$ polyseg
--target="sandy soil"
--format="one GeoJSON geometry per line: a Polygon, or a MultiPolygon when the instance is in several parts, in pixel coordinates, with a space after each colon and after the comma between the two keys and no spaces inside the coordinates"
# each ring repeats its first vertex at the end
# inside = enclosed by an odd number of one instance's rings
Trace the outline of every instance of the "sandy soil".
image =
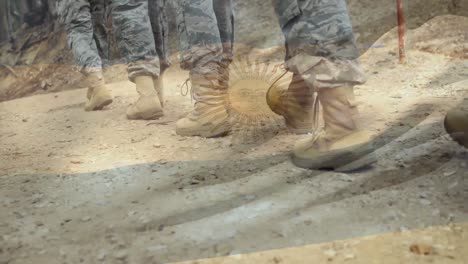
{"type": "Polygon", "coordinates": [[[327,263],[370,264],[431,263],[466,264],[468,250],[467,245],[467,224],[463,225],[452,225],[441,227],[433,227],[422,230],[415,230],[353,239],[349,240],[292,248],[280,249],[263,252],[201,260],[184,262],[184,264],[210,264],[253,263],[265,264],[294,263],[298,264],[307,263],[327,263]]]}
{"type": "MultiPolygon", "coordinates": [[[[89,113],[83,112],[85,89],[38,95],[0,103],[0,263],[165,263],[307,245],[359,237],[468,221],[468,151],[454,143],[445,135],[441,121],[445,112],[467,95],[468,63],[460,51],[447,50],[447,41],[457,41],[466,46],[466,37],[451,30],[465,30],[468,24],[467,18],[450,16],[437,18],[411,33],[421,39],[411,44],[407,65],[398,65],[393,30],[378,40],[378,45],[363,55],[362,62],[369,75],[368,83],[356,89],[364,120],[376,137],[378,162],[371,168],[351,174],[296,169],[289,161],[288,154],[295,141],[302,137],[289,134],[281,123],[273,132],[249,144],[238,142],[235,134],[219,139],[185,138],[175,135],[175,121],[191,109],[191,98],[179,96],[179,90],[188,74],[175,68],[170,69],[165,78],[166,87],[170,87],[164,119],[149,122],[125,120],[125,107],[137,97],[132,83],[122,82],[109,85],[117,99],[106,111],[89,113]]],[[[450,253],[452,249],[463,249],[468,229],[465,224],[426,231],[422,242],[430,244],[450,263],[467,263],[467,255],[450,253]]],[[[361,252],[373,258],[380,256],[390,259],[395,256],[395,264],[401,254],[409,254],[407,244],[418,240],[417,232],[379,238],[377,243],[367,243],[361,252]]],[[[312,251],[332,256],[335,262],[349,261],[345,255],[334,258],[332,252],[319,245],[312,251]]],[[[438,258],[429,256],[410,263],[439,263],[438,258]]]]}

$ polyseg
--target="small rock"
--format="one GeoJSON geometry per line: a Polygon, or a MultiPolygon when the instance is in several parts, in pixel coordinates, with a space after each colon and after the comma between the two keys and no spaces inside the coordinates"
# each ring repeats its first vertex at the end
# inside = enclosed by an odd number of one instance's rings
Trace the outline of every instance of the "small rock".
{"type": "Polygon", "coordinates": [[[162,251],[167,249],[167,246],[165,245],[154,245],[156,246],[151,246],[146,248],[147,251],[149,252],[153,252],[162,251]]]}
{"type": "Polygon", "coordinates": [[[162,225],[159,225],[158,230],[159,232],[163,231],[165,227],[164,224],[160,224],[162,225]]]}
{"type": "Polygon", "coordinates": [[[42,80],[41,83],[41,89],[46,90],[47,90],[47,89],[49,85],[49,84],[46,80],[42,80]]]}
{"type": "Polygon", "coordinates": [[[353,182],[354,180],[352,177],[346,174],[344,174],[340,176],[340,180],[347,182],[353,182]]]}
{"type": "Polygon", "coordinates": [[[337,254],[337,252],[335,250],[329,249],[324,252],[324,253],[327,257],[332,258],[336,256],[337,254]]]}
{"type": "Polygon", "coordinates": [[[146,225],[150,223],[151,221],[151,220],[148,216],[144,215],[139,218],[139,222],[144,225],[146,225]]]}
{"type": "Polygon", "coordinates": [[[214,249],[215,253],[221,255],[221,256],[225,256],[229,255],[232,251],[232,247],[229,245],[215,245],[214,249]]]}
{"type": "Polygon", "coordinates": [[[102,261],[106,258],[107,254],[108,254],[106,250],[101,249],[98,253],[97,258],[98,261],[102,261]]]}
{"type": "Polygon", "coordinates": [[[201,175],[197,175],[192,178],[195,180],[201,182],[206,180],[206,177],[201,175]]]}
{"type": "Polygon", "coordinates": [[[417,255],[434,255],[435,253],[434,249],[432,246],[425,244],[414,244],[410,246],[410,252],[417,255]]]}
{"type": "Polygon", "coordinates": [[[452,189],[458,186],[458,182],[455,182],[451,184],[448,186],[448,189],[452,189]]]}
{"type": "Polygon", "coordinates": [[[122,260],[126,258],[127,258],[128,254],[127,250],[123,249],[124,250],[120,250],[115,253],[114,256],[117,259],[122,260]]]}
{"type": "Polygon", "coordinates": [[[427,199],[428,198],[428,194],[426,193],[422,193],[418,196],[423,199],[427,199]]]}
{"type": "Polygon", "coordinates": [[[421,205],[427,206],[431,205],[431,201],[425,199],[421,199],[420,201],[421,205]]]}
{"type": "Polygon", "coordinates": [[[453,172],[448,172],[444,173],[445,178],[446,177],[454,175],[456,172],[457,171],[451,171],[453,172]]]}
{"type": "Polygon", "coordinates": [[[128,212],[127,216],[130,216],[128,217],[136,215],[138,213],[135,211],[131,211],[129,212],[128,212]]]}
{"type": "Polygon", "coordinates": [[[92,217],[86,216],[80,219],[82,220],[80,221],[84,222],[88,222],[92,219],[90,218],[92,217]]]}
{"type": "Polygon", "coordinates": [[[355,259],[355,255],[350,253],[348,255],[347,253],[344,257],[345,260],[350,260],[355,259]]]}

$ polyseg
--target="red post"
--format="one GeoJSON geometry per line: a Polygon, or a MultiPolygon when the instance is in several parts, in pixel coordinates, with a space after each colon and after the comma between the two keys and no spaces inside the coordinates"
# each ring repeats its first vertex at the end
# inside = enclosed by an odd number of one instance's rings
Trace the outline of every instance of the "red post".
{"type": "Polygon", "coordinates": [[[399,59],[400,63],[404,64],[406,60],[405,43],[405,18],[404,13],[403,0],[397,0],[397,10],[398,24],[399,44],[399,59]]]}

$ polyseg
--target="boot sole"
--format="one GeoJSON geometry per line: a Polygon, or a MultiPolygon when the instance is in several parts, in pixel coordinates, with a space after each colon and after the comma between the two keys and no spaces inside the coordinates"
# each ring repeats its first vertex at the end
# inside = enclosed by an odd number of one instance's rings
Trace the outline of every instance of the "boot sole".
{"type": "Polygon", "coordinates": [[[210,130],[205,131],[195,130],[190,129],[176,128],[176,132],[179,136],[190,137],[198,137],[211,138],[222,137],[226,136],[229,132],[229,130],[227,131],[222,131],[218,133],[214,133],[210,130]]]}
{"type": "Polygon", "coordinates": [[[144,118],[142,115],[132,116],[134,115],[127,115],[127,119],[130,120],[155,120],[160,118],[164,116],[164,112],[162,111],[157,111],[152,114],[147,116],[145,114],[144,118]]]}
{"type": "Polygon", "coordinates": [[[450,126],[448,120],[446,116],[444,119],[444,126],[445,130],[453,140],[461,146],[468,149],[468,131],[455,131],[455,129],[450,126]]]}
{"type": "Polygon", "coordinates": [[[112,97],[107,99],[105,99],[101,102],[95,106],[91,108],[86,108],[85,106],[85,111],[89,112],[92,111],[99,111],[103,109],[106,106],[110,105],[113,101],[112,97]]]}
{"type": "Polygon", "coordinates": [[[297,156],[293,154],[291,158],[293,164],[301,168],[319,170],[332,170],[340,172],[349,172],[361,169],[365,167],[369,166],[377,161],[376,156],[374,152],[374,147],[370,144],[364,144],[358,146],[350,147],[346,149],[337,151],[333,151],[324,155],[320,156],[320,158],[312,159],[305,159],[297,156]],[[341,161],[339,165],[337,165],[337,161],[341,161]]]}
{"type": "Polygon", "coordinates": [[[162,108],[160,105],[159,98],[145,97],[147,98],[140,98],[134,105],[130,106],[133,113],[129,114],[127,111],[127,118],[130,120],[154,120],[160,118],[164,115],[162,108]]]}

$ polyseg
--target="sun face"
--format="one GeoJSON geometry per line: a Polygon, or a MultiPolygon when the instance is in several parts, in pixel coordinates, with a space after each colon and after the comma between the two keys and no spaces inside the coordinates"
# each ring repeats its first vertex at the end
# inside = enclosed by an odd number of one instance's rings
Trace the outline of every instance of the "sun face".
{"type": "Polygon", "coordinates": [[[249,57],[245,57],[233,60],[229,67],[229,77],[228,94],[226,100],[226,108],[230,116],[229,121],[232,128],[232,132],[234,140],[245,142],[256,141],[268,134],[277,132],[282,122],[282,117],[274,113],[268,105],[266,96],[269,89],[273,87],[286,90],[292,78],[292,74],[283,69],[282,64],[278,63],[262,63],[249,57]]]}

